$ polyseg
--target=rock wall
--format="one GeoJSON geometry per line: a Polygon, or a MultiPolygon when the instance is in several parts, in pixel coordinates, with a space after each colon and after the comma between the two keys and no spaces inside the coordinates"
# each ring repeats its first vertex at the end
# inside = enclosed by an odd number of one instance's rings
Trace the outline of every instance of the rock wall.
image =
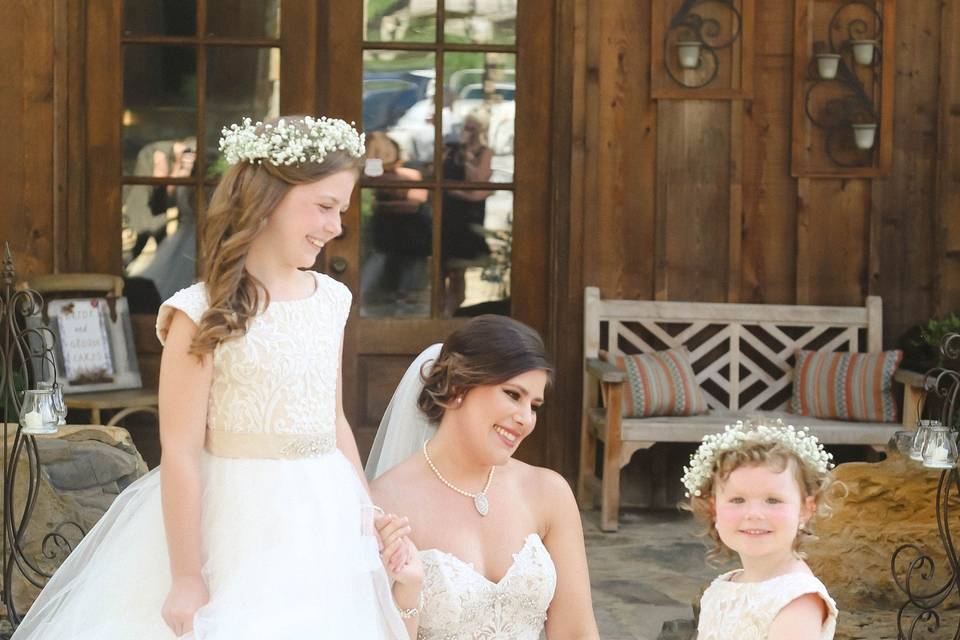
{"type": "MultiPolygon", "coordinates": [[[[75,546],[81,538],[80,530],[89,531],[106,511],[119,492],[147,472],[147,467],[134,445],[128,431],[118,427],[88,426],[65,426],[54,436],[36,437],[37,449],[40,462],[40,483],[36,502],[21,544],[26,556],[37,566],[49,573],[56,569],[65,557],[67,548],[56,539],[50,539],[44,547],[43,540],[50,532],[59,532],[70,546],[75,546]]],[[[13,592],[18,609],[22,614],[40,591],[14,571],[13,592]]],[[[24,454],[19,461],[14,493],[15,513],[18,518],[26,501],[28,470],[27,458],[24,454]]],[[[8,446],[13,447],[12,433],[8,439],[8,446]]]]}

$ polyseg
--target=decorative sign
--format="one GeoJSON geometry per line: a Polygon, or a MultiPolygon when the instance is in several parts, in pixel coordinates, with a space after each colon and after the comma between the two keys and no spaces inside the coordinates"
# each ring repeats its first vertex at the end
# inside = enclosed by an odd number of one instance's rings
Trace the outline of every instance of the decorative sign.
{"type": "Polygon", "coordinates": [[[57,320],[66,377],[71,383],[80,384],[85,381],[96,382],[112,382],[114,371],[104,315],[103,307],[96,298],[85,302],[70,301],[65,304],[61,301],[51,301],[49,311],[57,320]]]}
{"type": "MultiPolygon", "coordinates": [[[[32,339],[38,340],[41,334],[53,349],[58,383],[62,385],[64,393],[72,393],[140,388],[142,384],[134,344],[127,300],[122,298],[78,298],[49,300],[45,310],[27,318],[28,328],[49,327],[53,340],[44,332],[36,333],[32,339]]],[[[37,362],[36,367],[50,366],[37,362]]]]}

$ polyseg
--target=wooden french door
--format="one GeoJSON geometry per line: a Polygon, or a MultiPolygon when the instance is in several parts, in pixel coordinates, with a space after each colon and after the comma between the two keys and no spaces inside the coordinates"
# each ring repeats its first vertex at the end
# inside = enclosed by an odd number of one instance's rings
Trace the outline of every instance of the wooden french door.
{"type": "MultiPolygon", "coordinates": [[[[356,301],[344,348],[345,403],[362,451],[367,449],[394,388],[413,356],[474,316],[486,312],[509,315],[544,331],[547,323],[551,98],[552,4],[549,0],[330,0],[328,28],[321,46],[321,68],[328,71],[320,90],[323,110],[361,122],[368,135],[368,155],[382,175],[364,175],[345,224],[345,234],[325,251],[326,270],[350,286],[356,301]]],[[[525,459],[537,462],[545,460],[539,434],[520,451],[525,459]]]]}
{"type": "MultiPolygon", "coordinates": [[[[326,248],[316,267],[348,284],[355,298],[344,351],[345,405],[362,451],[366,451],[394,387],[413,356],[473,316],[485,312],[508,314],[544,331],[547,325],[553,8],[551,0],[130,0],[86,4],[85,104],[78,118],[83,127],[86,235],[81,263],[89,270],[118,273],[154,282],[161,299],[190,282],[191,239],[223,167],[217,147],[220,128],[245,116],[260,119],[287,113],[322,113],[354,120],[369,133],[369,154],[385,170],[381,176],[364,175],[344,225],[344,234],[326,248]],[[177,247],[174,261],[162,249],[164,243],[177,247]]],[[[527,460],[543,461],[540,432],[521,451],[527,460]]]]}

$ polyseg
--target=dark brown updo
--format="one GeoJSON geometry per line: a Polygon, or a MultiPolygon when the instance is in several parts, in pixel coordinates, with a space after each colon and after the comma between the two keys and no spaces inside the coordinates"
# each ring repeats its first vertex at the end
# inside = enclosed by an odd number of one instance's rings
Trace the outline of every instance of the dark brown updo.
{"type": "Polygon", "coordinates": [[[497,315],[482,315],[472,319],[448,337],[435,361],[426,364],[427,372],[422,371],[424,386],[418,399],[418,406],[432,422],[438,423],[454,400],[474,387],[499,384],[532,370],[542,370],[548,373],[548,383],[552,381],[553,367],[540,335],[527,325],[505,316],[497,315]]]}

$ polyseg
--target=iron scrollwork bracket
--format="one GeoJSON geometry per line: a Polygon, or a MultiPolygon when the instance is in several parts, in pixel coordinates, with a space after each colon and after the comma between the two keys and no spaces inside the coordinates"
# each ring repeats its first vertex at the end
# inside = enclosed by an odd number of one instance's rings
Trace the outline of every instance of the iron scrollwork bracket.
{"type": "Polygon", "coordinates": [[[2,267],[2,287],[0,291],[0,401],[2,405],[3,431],[2,455],[3,467],[3,521],[0,536],[0,565],[2,572],[0,595],[8,623],[15,629],[23,617],[14,600],[13,580],[19,577],[37,588],[42,588],[51,576],[53,567],[59,564],[85,534],[84,528],[73,522],[64,522],[43,536],[36,554],[29,553],[24,549],[25,539],[40,489],[40,460],[36,437],[23,433],[19,421],[22,390],[35,387],[38,381],[52,379],[56,385],[56,371],[54,349],[55,337],[48,327],[29,327],[25,318],[41,313],[43,298],[33,289],[16,289],[16,274],[9,246],[5,246],[2,267]],[[25,478],[20,481],[24,488],[18,488],[18,473],[23,462],[25,478]]]}
{"type": "Polygon", "coordinates": [[[716,51],[731,47],[740,37],[743,25],[743,17],[732,0],[685,0],[671,19],[663,40],[663,63],[667,73],[674,82],[683,87],[690,89],[704,88],[715,80],[720,68],[720,59],[716,51]],[[698,80],[689,80],[677,74],[673,66],[676,55],[671,55],[670,48],[680,42],[691,42],[698,43],[700,52],[696,69],[701,70],[698,80]],[[718,19],[710,17],[704,17],[695,10],[706,5],[717,5],[731,13],[732,24],[729,35],[724,39],[724,29],[718,19]]]}
{"type": "MultiPolygon", "coordinates": [[[[948,565],[946,574],[938,581],[936,561],[920,544],[910,543],[898,546],[891,559],[891,572],[898,589],[908,597],[897,611],[898,640],[910,640],[926,635],[936,634],[942,627],[941,610],[951,606],[945,604],[952,594],[960,595],[960,566],[952,524],[956,514],[951,510],[957,507],[960,496],[960,474],[955,467],[941,472],[936,493],[936,515],[939,540],[948,565]]],[[[957,417],[960,404],[960,371],[943,367],[929,370],[924,378],[924,391],[941,399],[941,423],[956,430],[960,427],[957,417]]],[[[941,350],[947,362],[960,360],[960,334],[948,334],[942,341],[941,350]]],[[[960,638],[960,620],[958,626],[949,637],[960,638]]]]}
{"type": "Polygon", "coordinates": [[[847,0],[836,10],[828,24],[827,40],[814,43],[814,54],[809,63],[807,73],[808,86],[804,97],[804,110],[811,123],[824,132],[824,151],[832,163],[843,168],[871,166],[878,145],[875,141],[868,150],[858,149],[854,142],[853,124],[871,124],[879,128],[880,118],[873,101],[856,71],[857,66],[869,68],[876,83],[882,64],[882,49],[880,35],[883,31],[883,18],[874,3],[863,0],[847,0]],[[820,75],[816,55],[833,54],[839,56],[835,78],[825,78],[820,75]],[[862,18],[853,18],[843,26],[841,19],[845,11],[856,6],[867,8],[876,19],[873,28],[862,18]],[[868,66],[855,62],[854,43],[865,41],[873,42],[873,57],[868,66]],[[820,101],[816,114],[813,106],[815,97],[821,90],[827,97],[820,101]],[[845,32],[846,36],[838,44],[836,34],[845,32]]]}

